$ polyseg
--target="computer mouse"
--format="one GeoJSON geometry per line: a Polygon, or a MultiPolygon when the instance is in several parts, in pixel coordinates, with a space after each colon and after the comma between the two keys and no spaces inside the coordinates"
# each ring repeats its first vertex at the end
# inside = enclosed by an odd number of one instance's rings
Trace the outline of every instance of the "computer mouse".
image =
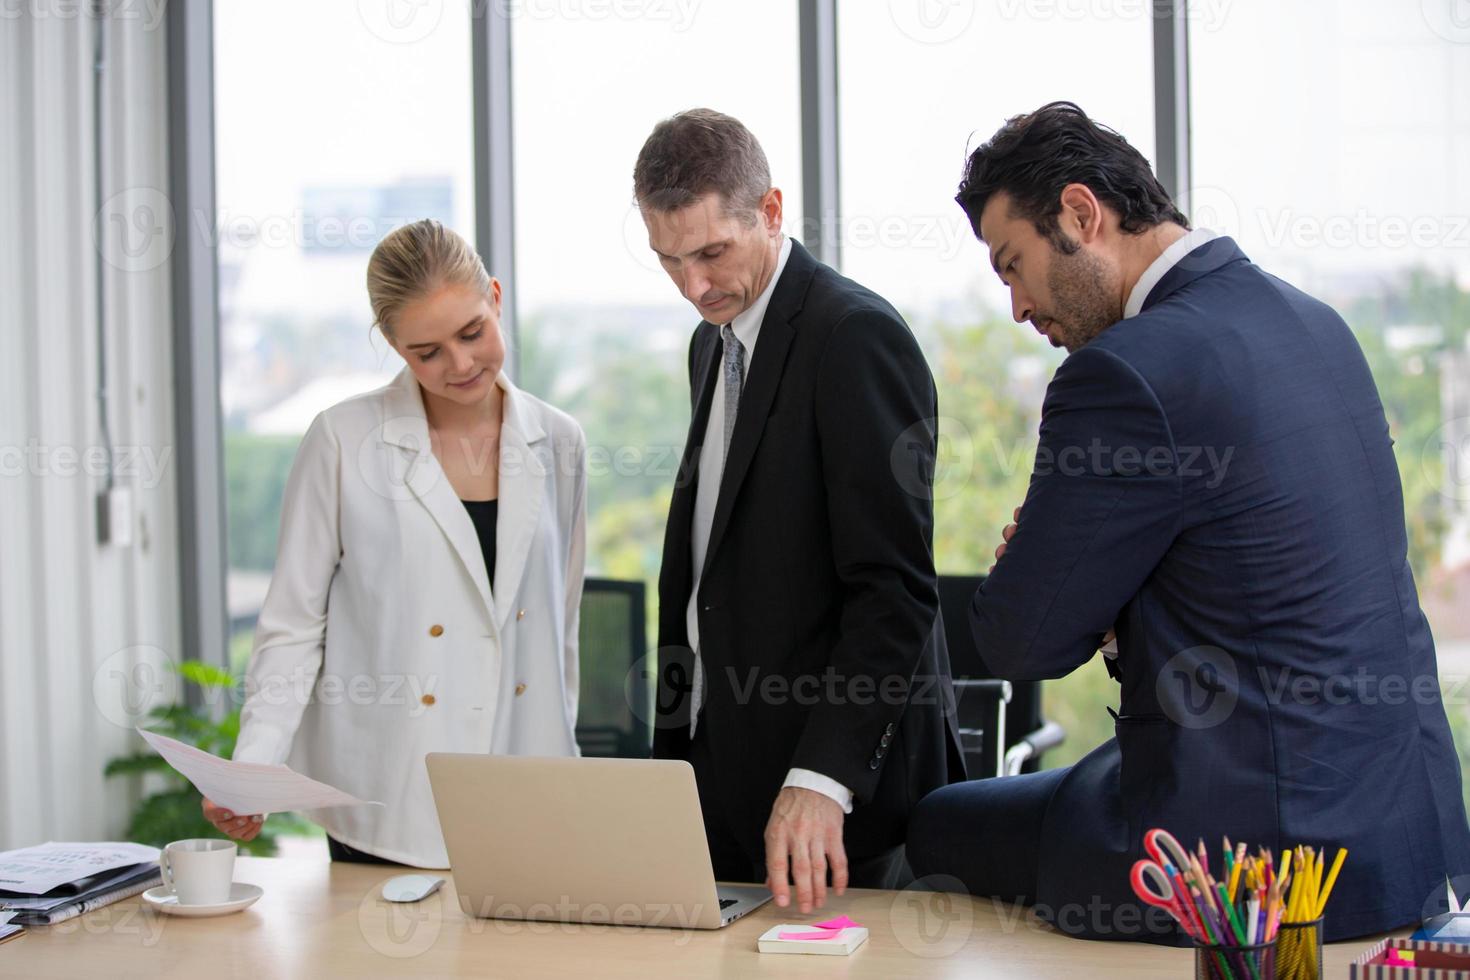
{"type": "Polygon", "coordinates": [[[425,875],[410,874],[393,877],[384,883],[382,890],[382,897],[389,902],[415,902],[423,899],[435,892],[444,883],[444,879],[425,875]]]}

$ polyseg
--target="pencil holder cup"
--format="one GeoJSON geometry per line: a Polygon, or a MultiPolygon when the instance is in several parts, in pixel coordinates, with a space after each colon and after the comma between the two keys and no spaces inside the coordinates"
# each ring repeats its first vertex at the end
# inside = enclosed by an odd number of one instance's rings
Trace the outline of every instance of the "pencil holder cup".
{"type": "Polygon", "coordinates": [[[1195,945],[1195,980],[1273,980],[1277,953],[1277,943],[1273,941],[1252,945],[1195,945]]]}
{"type": "Polygon", "coordinates": [[[1319,917],[1315,920],[1293,923],[1283,921],[1280,925],[1276,939],[1278,947],[1275,976],[1276,980],[1321,980],[1323,973],[1323,948],[1322,927],[1323,919],[1319,917]]]}

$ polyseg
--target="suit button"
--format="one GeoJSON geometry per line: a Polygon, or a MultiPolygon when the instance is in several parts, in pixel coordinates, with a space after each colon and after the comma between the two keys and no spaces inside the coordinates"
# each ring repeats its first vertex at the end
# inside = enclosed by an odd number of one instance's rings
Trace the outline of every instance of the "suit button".
{"type": "Polygon", "coordinates": [[[886,727],[885,732],[886,735],[892,735],[895,730],[895,726],[893,723],[889,723],[886,727]]]}
{"type": "Polygon", "coordinates": [[[519,697],[524,693],[527,687],[526,683],[518,683],[514,690],[515,696],[519,697]]]}
{"type": "Polygon", "coordinates": [[[435,624],[430,627],[429,631],[429,635],[433,637],[438,637],[442,635],[444,631],[443,625],[435,624]]]}
{"type": "Polygon", "coordinates": [[[526,613],[526,609],[523,608],[518,611],[517,618],[519,620],[524,620],[526,613]]]}
{"type": "Polygon", "coordinates": [[[886,748],[890,743],[892,738],[891,734],[885,733],[880,740],[880,746],[886,748]]]}
{"type": "Polygon", "coordinates": [[[422,705],[431,706],[436,703],[436,697],[432,694],[424,694],[421,698],[422,705]]]}
{"type": "Polygon", "coordinates": [[[869,767],[870,769],[875,771],[879,769],[881,764],[881,758],[876,756],[870,760],[869,767]]]}

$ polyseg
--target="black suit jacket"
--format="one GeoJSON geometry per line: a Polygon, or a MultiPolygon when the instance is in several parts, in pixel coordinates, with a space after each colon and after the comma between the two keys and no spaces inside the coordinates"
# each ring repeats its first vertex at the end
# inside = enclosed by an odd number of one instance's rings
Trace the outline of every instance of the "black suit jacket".
{"type": "MultiPolygon", "coordinates": [[[[790,767],[806,768],[837,780],[855,793],[845,832],[849,855],[868,856],[902,843],[908,812],[926,792],[963,777],[932,551],[936,394],[919,345],[897,312],[880,297],[817,261],[797,242],[774,288],[748,370],[715,511],[699,595],[700,655],[705,666],[700,737],[708,736],[716,792],[735,835],[757,859],[770,808],[790,767]]],[[[659,586],[659,666],[654,755],[673,759],[687,756],[692,656],[685,615],[692,582],[691,533],[699,463],[722,351],[719,327],[702,321],[694,332],[689,355],[693,417],[669,514],[659,586]]]]}

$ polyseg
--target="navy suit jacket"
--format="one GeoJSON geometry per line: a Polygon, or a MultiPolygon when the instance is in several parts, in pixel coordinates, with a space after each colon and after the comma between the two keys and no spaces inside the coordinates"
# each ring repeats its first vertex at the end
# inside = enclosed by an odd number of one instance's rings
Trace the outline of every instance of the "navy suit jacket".
{"type": "Polygon", "coordinates": [[[1150,292],[1140,315],[1115,324],[1062,362],[1045,394],[1036,467],[1009,548],[975,597],[972,624],[983,658],[998,676],[1017,680],[1062,677],[1091,659],[1106,629],[1117,625],[1121,698],[1115,736],[1072,767],[1047,808],[1037,900],[1043,911],[1096,900],[1104,909],[1059,924],[1076,934],[1118,938],[1128,925],[1108,908],[1136,907],[1127,878],[1146,829],[1163,826],[1191,847],[1202,836],[1218,866],[1221,836],[1281,851],[1297,843],[1351,851],[1325,915],[1329,941],[1415,923],[1444,891],[1445,877],[1470,872],[1470,844],[1458,761],[1440,696],[1434,646],[1409,566],[1401,487],[1386,418],[1365,358],[1347,325],[1331,308],[1254,266],[1228,237],[1190,251],[1150,292]]]}

